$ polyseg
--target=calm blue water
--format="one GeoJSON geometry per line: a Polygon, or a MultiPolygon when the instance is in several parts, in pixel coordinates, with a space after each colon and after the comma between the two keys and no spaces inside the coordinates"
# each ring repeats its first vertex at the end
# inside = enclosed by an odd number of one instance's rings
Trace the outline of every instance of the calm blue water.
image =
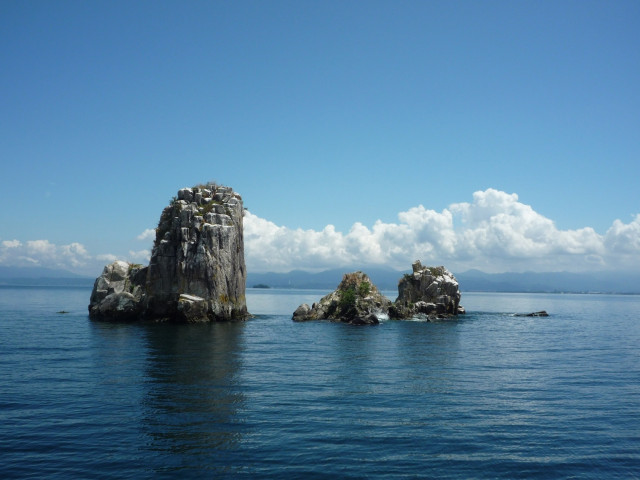
{"type": "Polygon", "coordinates": [[[372,328],[322,322],[296,324],[289,319],[299,303],[316,301],[326,292],[257,290],[248,291],[249,310],[259,315],[249,322],[211,325],[112,324],[89,321],[86,308],[91,290],[84,288],[5,288],[0,288],[0,478],[439,478],[450,479],[495,478],[640,478],[640,296],[493,294],[464,294],[462,303],[470,313],[458,320],[435,322],[385,322],[372,328]],[[545,309],[552,314],[547,318],[519,318],[509,314],[545,309]]]}

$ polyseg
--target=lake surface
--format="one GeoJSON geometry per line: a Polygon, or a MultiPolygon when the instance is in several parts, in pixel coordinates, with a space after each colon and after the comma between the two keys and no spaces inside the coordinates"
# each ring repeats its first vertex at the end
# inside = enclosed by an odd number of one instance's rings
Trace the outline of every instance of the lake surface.
{"type": "Polygon", "coordinates": [[[640,478],[640,296],[462,293],[467,315],[448,321],[386,321],[377,326],[359,327],[326,322],[292,323],[291,314],[300,303],[317,301],[325,291],[248,290],[248,307],[257,316],[248,322],[204,325],[116,324],[89,321],[87,311],[90,288],[0,287],[0,478],[440,478],[445,479],[514,478],[640,478]],[[514,317],[512,313],[544,310],[552,315],[545,318],[514,317]]]}

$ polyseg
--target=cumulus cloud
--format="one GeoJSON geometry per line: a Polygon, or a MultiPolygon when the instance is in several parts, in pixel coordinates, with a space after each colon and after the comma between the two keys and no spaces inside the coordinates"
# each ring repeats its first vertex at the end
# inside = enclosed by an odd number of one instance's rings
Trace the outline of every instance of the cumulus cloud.
{"type": "Polygon", "coordinates": [[[41,266],[51,268],[75,269],[86,265],[92,259],[83,244],[75,242],[64,245],[57,245],[52,243],[48,240],[31,240],[24,243],[17,240],[5,240],[0,245],[0,264],[15,266],[41,266]]]}
{"type": "Polygon", "coordinates": [[[555,261],[564,256],[570,256],[575,261],[579,255],[598,255],[604,253],[602,237],[589,227],[576,230],[558,230],[553,221],[534,211],[531,206],[520,203],[516,194],[510,194],[492,189],[481,192],[474,192],[473,202],[453,204],[450,208],[460,220],[460,225],[454,233],[458,241],[458,251],[468,251],[486,258],[505,261],[523,259],[537,260],[541,262],[555,261]]]}
{"type": "Polygon", "coordinates": [[[47,240],[35,240],[31,241],[26,241],[26,252],[31,255],[38,256],[43,256],[52,257],[56,256],[57,252],[56,253],[57,247],[47,240]]]}
{"type": "Polygon", "coordinates": [[[619,220],[615,220],[613,224],[607,232],[605,238],[605,244],[610,251],[625,254],[636,254],[640,253],[640,214],[637,214],[632,222],[628,224],[624,224],[619,220]]]}
{"type": "Polygon", "coordinates": [[[91,258],[86,249],[82,244],[76,242],[68,245],[64,245],[59,248],[61,256],[65,259],[68,264],[75,268],[85,265],[87,260],[91,258]]]}
{"type": "MultiPolygon", "coordinates": [[[[322,269],[340,267],[383,265],[405,270],[416,259],[433,264],[444,264],[453,269],[462,270],[477,268],[487,271],[510,271],[533,270],[542,271],[563,270],[574,271],[622,267],[621,256],[634,257],[630,260],[640,267],[640,214],[629,225],[616,220],[604,237],[590,227],[573,230],[559,230],[552,220],[538,213],[530,206],[520,202],[518,196],[493,189],[474,192],[472,202],[454,203],[439,213],[421,205],[399,213],[397,223],[385,223],[378,220],[371,228],[356,222],[347,233],[338,232],[331,224],[319,231],[286,228],[247,212],[245,218],[245,250],[248,269],[255,271],[288,271],[294,269],[322,269]]],[[[632,266],[626,257],[627,269],[632,266]]]]}
{"type": "Polygon", "coordinates": [[[16,248],[22,246],[22,244],[20,241],[16,240],[6,240],[2,242],[2,246],[8,249],[11,248],[16,248]]]}
{"type": "Polygon", "coordinates": [[[155,229],[154,229],[149,228],[144,230],[141,234],[136,237],[137,240],[145,241],[150,239],[154,239],[156,234],[156,233],[155,229]]]}
{"type": "Polygon", "coordinates": [[[117,256],[113,254],[100,254],[96,256],[96,260],[101,261],[103,261],[107,263],[111,263],[119,259],[118,258],[117,256]]]}
{"type": "Polygon", "coordinates": [[[145,249],[137,251],[130,250],[126,259],[131,262],[137,263],[142,262],[148,262],[150,258],[151,252],[148,250],[145,249]]]}
{"type": "Polygon", "coordinates": [[[61,269],[92,274],[99,271],[103,266],[116,260],[125,260],[134,263],[148,263],[150,256],[150,251],[146,249],[138,250],[129,250],[127,254],[117,255],[111,253],[91,255],[83,244],[76,242],[62,245],[58,245],[44,239],[42,240],[31,240],[23,242],[16,240],[5,240],[0,242],[0,265],[23,267],[31,267],[36,266],[57,269],[61,269]]]}
{"type": "MultiPolygon", "coordinates": [[[[284,272],[296,269],[317,271],[332,268],[364,268],[372,266],[387,266],[398,269],[407,269],[416,258],[426,264],[445,265],[455,272],[475,268],[490,272],[517,271],[574,271],[640,268],[640,213],[628,223],[616,219],[603,236],[588,226],[574,230],[560,230],[553,221],[518,200],[518,196],[493,189],[474,192],[470,202],[454,203],[439,212],[420,205],[398,213],[397,222],[387,223],[379,220],[369,226],[357,222],[346,232],[340,232],[332,224],[318,230],[294,229],[279,225],[245,211],[244,224],[245,256],[248,270],[255,272],[267,271],[284,272]]],[[[0,242],[0,265],[39,266],[95,273],[105,265],[119,259],[139,263],[149,262],[150,250],[129,250],[127,254],[105,253],[91,256],[83,244],[75,242],[59,246],[47,240],[28,240],[7,239],[0,242]]],[[[153,229],[146,229],[136,238],[146,241],[156,233],[153,229]]]]}

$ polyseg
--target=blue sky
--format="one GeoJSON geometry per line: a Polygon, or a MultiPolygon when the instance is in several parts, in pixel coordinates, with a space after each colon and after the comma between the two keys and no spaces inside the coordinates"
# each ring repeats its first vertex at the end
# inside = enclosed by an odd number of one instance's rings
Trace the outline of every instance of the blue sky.
{"type": "Polygon", "coordinates": [[[250,213],[246,223],[247,266],[251,270],[316,269],[377,264],[408,268],[415,258],[457,269],[480,268],[489,271],[621,269],[640,267],[640,3],[636,1],[440,1],[311,1],[165,2],[4,1],[0,5],[0,201],[0,264],[56,266],[94,275],[112,257],[138,260],[147,256],[152,242],[142,233],[156,226],[161,210],[179,188],[211,180],[230,185],[241,194],[250,213]]]}

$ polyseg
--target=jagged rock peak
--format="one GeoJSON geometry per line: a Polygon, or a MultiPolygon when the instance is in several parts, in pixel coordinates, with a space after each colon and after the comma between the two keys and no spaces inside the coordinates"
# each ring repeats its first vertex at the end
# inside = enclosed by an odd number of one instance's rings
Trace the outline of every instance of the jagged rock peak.
{"type": "Polygon", "coordinates": [[[453,274],[443,266],[431,267],[422,265],[419,259],[412,264],[412,273],[404,275],[398,282],[398,296],[389,312],[390,318],[409,318],[422,315],[443,317],[464,313],[464,309],[459,304],[461,296],[458,283],[453,274]]]}
{"type": "Polygon", "coordinates": [[[387,313],[391,302],[386,298],[363,272],[359,271],[345,274],[337,289],[321,299],[318,303],[314,303],[310,308],[308,304],[301,304],[293,314],[293,321],[303,321],[325,319],[358,325],[375,324],[379,323],[379,316],[387,313]]]}
{"type": "Polygon", "coordinates": [[[159,221],[149,267],[132,267],[123,262],[116,262],[106,267],[94,286],[89,307],[90,317],[109,319],[139,319],[185,321],[209,321],[243,319],[248,316],[245,297],[246,273],[244,258],[242,197],[229,187],[209,183],[189,188],[182,188],[163,211],[159,221]]]}

